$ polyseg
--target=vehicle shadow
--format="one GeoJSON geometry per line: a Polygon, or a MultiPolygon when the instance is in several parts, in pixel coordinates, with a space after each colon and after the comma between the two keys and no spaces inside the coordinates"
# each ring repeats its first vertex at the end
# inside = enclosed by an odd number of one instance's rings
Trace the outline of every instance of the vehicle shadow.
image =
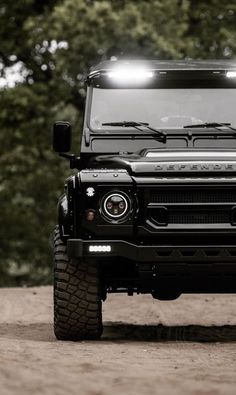
{"type": "Polygon", "coordinates": [[[157,325],[148,325],[130,324],[119,322],[106,322],[104,325],[104,330],[102,338],[103,341],[107,341],[111,340],[114,341],[118,340],[129,341],[143,341],[162,342],[173,341],[206,342],[232,342],[236,341],[236,325],[210,326],[192,325],[166,326],[161,324],[157,325]]]}
{"type": "MultiPolygon", "coordinates": [[[[105,322],[103,334],[101,340],[103,342],[159,342],[169,342],[173,341],[192,342],[236,342],[236,325],[207,326],[195,325],[166,326],[161,324],[155,325],[148,325],[132,324],[121,322],[105,322]]],[[[52,342],[56,341],[53,331],[53,325],[49,323],[31,323],[27,324],[15,323],[5,324],[0,324],[0,338],[5,339],[3,338],[43,342],[52,342]]]]}

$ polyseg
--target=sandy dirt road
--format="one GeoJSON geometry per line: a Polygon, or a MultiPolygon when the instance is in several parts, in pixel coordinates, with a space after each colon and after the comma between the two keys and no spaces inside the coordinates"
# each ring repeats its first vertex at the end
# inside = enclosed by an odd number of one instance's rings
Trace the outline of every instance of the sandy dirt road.
{"type": "Polygon", "coordinates": [[[139,296],[129,297],[122,295],[110,295],[104,305],[104,316],[105,326],[103,338],[98,342],[59,342],[54,337],[52,329],[52,287],[46,287],[22,289],[0,289],[0,395],[54,394],[99,395],[135,394],[150,395],[154,394],[177,395],[189,394],[199,395],[236,394],[236,295],[186,295],[173,302],[162,302],[154,300],[148,296],[139,296]]]}

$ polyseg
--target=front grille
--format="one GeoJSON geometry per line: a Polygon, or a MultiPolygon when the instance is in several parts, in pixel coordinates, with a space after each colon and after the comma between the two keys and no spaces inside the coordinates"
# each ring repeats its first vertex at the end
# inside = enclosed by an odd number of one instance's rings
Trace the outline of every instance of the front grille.
{"type": "Polygon", "coordinates": [[[188,190],[178,189],[164,189],[159,189],[155,190],[151,190],[150,197],[150,203],[236,203],[236,189],[224,189],[220,190],[216,189],[205,189],[193,188],[188,190]]]}
{"type": "Polygon", "coordinates": [[[156,228],[160,227],[164,228],[175,228],[179,225],[182,229],[186,224],[186,228],[192,228],[195,224],[198,229],[201,224],[203,229],[209,225],[217,227],[232,226],[236,228],[236,187],[230,188],[226,186],[217,187],[193,186],[161,186],[146,190],[145,196],[146,198],[146,219],[150,225],[156,228]]]}
{"type": "Polygon", "coordinates": [[[192,209],[188,210],[178,209],[172,209],[168,210],[168,223],[173,224],[210,224],[217,223],[215,224],[224,223],[230,223],[230,209],[223,209],[217,208],[217,210],[205,209],[192,209]]]}

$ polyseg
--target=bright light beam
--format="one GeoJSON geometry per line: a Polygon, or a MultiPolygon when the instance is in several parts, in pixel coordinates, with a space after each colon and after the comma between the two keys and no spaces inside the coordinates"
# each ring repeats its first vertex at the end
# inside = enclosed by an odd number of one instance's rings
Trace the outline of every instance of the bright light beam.
{"type": "Polygon", "coordinates": [[[111,252],[111,246],[109,245],[90,245],[89,248],[89,252],[111,252]]]}
{"type": "Polygon", "coordinates": [[[153,77],[154,73],[150,71],[144,69],[140,69],[122,68],[123,69],[119,69],[112,71],[108,72],[108,77],[113,79],[119,82],[141,82],[153,77]]]}
{"type": "Polygon", "coordinates": [[[236,78],[236,71],[228,71],[226,74],[227,77],[230,78],[236,78]]]}

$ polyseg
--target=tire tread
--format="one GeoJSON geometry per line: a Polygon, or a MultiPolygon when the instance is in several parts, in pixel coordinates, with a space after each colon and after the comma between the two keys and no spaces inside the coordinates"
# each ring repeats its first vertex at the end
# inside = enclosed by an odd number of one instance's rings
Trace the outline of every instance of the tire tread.
{"type": "Polygon", "coordinates": [[[55,227],[54,248],[54,333],[58,340],[70,340],[75,341],[89,339],[94,340],[100,338],[102,331],[102,315],[98,268],[96,262],[87,263],[82,261],[69,259],[66,252],[66,244],[60,239],[59,227],[55,227]]]}

